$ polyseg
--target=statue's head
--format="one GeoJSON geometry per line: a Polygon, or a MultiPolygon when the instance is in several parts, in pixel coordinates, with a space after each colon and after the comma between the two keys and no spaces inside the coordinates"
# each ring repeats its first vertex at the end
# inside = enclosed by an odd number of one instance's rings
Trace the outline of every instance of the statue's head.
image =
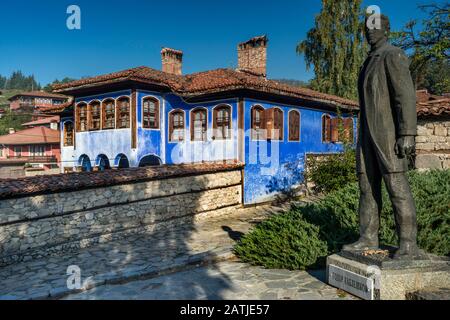
{"type": "Polygon", "coordinates": [[[375,25],[371,25],[370,29],[367,22],[370,18],[371,17],[367,17],[365,21],[365,33],[367,40],[371,46],[374,45],[383,39],[388,39],[390,31],[390,24],[389,19],[388,17],[384,15],[380,15],[380,28],[376,28],[375,25]]]}

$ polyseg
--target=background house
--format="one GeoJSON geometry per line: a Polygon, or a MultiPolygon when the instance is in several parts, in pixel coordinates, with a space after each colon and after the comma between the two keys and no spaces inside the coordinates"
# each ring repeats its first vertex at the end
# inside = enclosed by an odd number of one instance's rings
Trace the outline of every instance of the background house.
{"type": "Polygon", "coordinates": [[[40,108],[52,107],[56,105],[60,105],[68,101],[69,97],[60,94],[50,93],[42,91],[32,91],[28,92],[22,92],[13,96],[8,99],[10,102],[10,110],[16,111],[23,110],[34,110],[40,108]]]}
{"type": "Polygon", "coordinates": [[[44,113],[46,109],[62,105],[68,102],[71,98],[67,96],[59,94],[45,92],[43,91],[32,91],[30,92],[23,92],[16,94],[8,99],[9,103],[9,110],[14,114],[22,114],[24,122],[27,122],[26,126],[33,126],[42,125],[51,127],[57,131],[59,122],[54,122],[55,118],[44,113]],[[42,122],[32,123],[33,121],[37,121],[42,119],[42,122]],[[45,120],[45,118],[53,118],[49,119],[45,120]]]}
{"type": "Polygon", "coordinates": [[[40,118],[40,119],[28,122],[22,124],[22,126],[30,128],[32,127],[36,127],[40,126],[49,128],[55,130],[59,130],[59,126],[60,118],[58,115],[53,116],[49,116],[45,115],[40,118]]]}
{"type": "Polygon", "coordinates": [[[0,136],[0,178],[13,178],[22,176],[42,174],[59,173],[60,171],[58,162],[61,160],[60,153],[60,134],[58,130],[54,130],[43,126],[37,126],[16,132],[12,132],[7,135],[0,136]]]}

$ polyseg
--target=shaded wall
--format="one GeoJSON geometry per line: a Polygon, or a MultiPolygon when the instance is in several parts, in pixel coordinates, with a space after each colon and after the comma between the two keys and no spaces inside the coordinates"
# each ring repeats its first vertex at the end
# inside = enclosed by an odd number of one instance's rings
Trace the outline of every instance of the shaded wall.
{"type": "Polygon", "coordinates": [[[3,182],[0,194],[0,265],[77,249],[101,242],[122,238],[135,233],[146,233],[180,224],[187,219],[191,221],[193,216],[205,218],[233,212],[242,205],[241,165],[204,164],[200,165],[129,169],[90,173],[76,173],[47,177],[35,177],[3,182]],[[59,177],[59,185],[54,183],[59,177]]]}

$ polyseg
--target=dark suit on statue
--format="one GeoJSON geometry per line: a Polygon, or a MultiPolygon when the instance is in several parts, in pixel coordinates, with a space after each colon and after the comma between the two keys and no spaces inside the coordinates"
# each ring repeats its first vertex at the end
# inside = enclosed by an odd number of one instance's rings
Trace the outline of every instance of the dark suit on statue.
{"type": "Polygon", "coordinates": [[[372,241],[377,242],[379,227],[379,216],[381,209],[381,181],[384,180],[393,205],[400,240],[415,242],[417,233],[415,205],[405,173],[408,168],[407,156],[400,157],[396,152],[396,142],[399,137],[406,136],[415,136],[417,123],[415,90],[410,73],[408,59],[402,50],[386,42],[370,53],[361,70],[358,85],[360,104],[360,126],[357,150],[357,167],[361,192],[360,201],[360,228],[362,238],[372,241]]]}

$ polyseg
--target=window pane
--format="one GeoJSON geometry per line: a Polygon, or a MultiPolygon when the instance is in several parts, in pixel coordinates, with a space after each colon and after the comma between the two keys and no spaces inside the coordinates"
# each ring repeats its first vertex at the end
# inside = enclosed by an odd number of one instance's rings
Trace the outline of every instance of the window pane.
{"type": "Polygon", "coordinates": [[[176,112],[171,114],[170,121],[172,121],[171,125],[170,140],[173,141],[183,141],[184,139],[184,114],[181,112],[176,112]]]}
{"type": "Polygon", "coordinates": [[[193,135],[193,139],[203,141],[201,140],[206,140],[206,127],[207,129],[206,122],[206,111],[202,110],[194,111],[193,135]]]}

